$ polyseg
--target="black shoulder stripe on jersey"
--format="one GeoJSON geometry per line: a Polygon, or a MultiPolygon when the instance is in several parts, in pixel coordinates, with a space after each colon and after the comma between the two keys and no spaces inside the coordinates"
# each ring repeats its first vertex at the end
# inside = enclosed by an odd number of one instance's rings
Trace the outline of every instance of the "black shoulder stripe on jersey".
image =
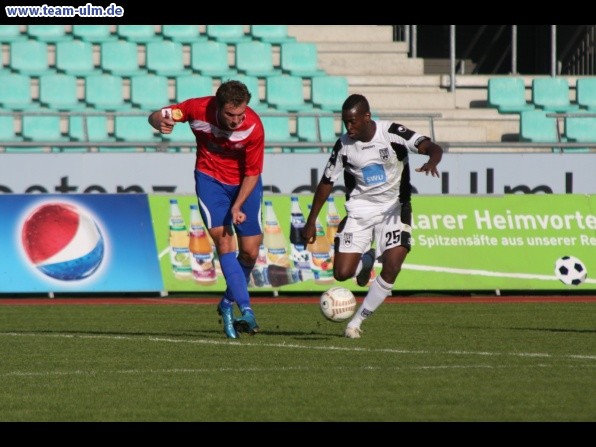
{"type": "Polygon", "coordinates": [[[400,124],[396,123],[392,123],[389,127],[388,132],[396,135],[406,140],[407,140],[411,139],[415,132],[400,124]]]}
{"type": "Polygon", "coordinates": [[[402,161],[407,157],[408,153],[407,147],[403,145],[398,143],[393,142],[391,143],[390,143],[392,148],[396,154],[399,161],[402,161]]]}

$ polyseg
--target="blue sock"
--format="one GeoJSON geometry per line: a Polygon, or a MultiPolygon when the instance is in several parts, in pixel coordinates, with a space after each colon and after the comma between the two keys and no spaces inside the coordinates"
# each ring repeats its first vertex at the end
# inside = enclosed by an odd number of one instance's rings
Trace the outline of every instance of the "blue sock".
{"type": "MultiPolygon", "coordinates": [[[[235,300],[232,294],[229,285],[225,291],[221,301],[223,308],[228,308],[232,306],[235,300]]],[[[245,276],[248,285],[250,279],[250,275],[254,267],[254,266],[249,268],[242,263],[238,259],[238,262],[245,276]]],[[[242,308],[239,303],[240,310],[242,311],[242,308]]],[[[249,310],[253,310],[250,307],[249,310]]]]}
{"type": "MultiPolygon", "coordinates": [[[[254,313],[251,308],[250,305],[250,297],[247,293],[248,300],[245,302],[237,301],[238,306],[242,314],[243,314],[247,311],[254,313]]],[[[250,280],[250,275],[254,267],[254,265],[250,267],[244,265],[242,262],[238,261],[239,264],[244,273],[246,281],[247,286],[250,280]]]]}
{"type": "Polygon", "coordinates": [[[222,300],[223,302],[227,301],[231,303],[232,298],[238,305],[241,310],[242,310],[250,305],[250,299],[248,291],[248,287],[247,278],[244,270],[241,265],[237,260],[236,253],[230,252],[219,257],[221,268],[227,284],[227,289],[222,300]]]}

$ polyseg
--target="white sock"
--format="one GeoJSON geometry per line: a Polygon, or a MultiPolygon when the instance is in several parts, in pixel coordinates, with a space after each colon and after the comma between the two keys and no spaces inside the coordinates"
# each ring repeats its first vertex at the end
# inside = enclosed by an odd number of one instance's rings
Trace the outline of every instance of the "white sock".
{"type": "Polygon", "coordinates": [[[375,279],[372,283],[366,296],[363,302],[348,324],[349,327],[359,328],[363,321],[369,317],[383,303],[387,296],[391,295],[392,285],[383,280],[380,275],[377,275],[375,279]]]}

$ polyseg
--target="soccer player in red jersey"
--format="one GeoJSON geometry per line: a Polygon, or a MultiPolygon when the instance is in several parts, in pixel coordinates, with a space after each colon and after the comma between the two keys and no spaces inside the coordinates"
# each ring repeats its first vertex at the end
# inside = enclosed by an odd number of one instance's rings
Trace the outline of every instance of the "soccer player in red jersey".
{"type": "Polygon", "coordinates": [[[251,305],[248,289],[248,279],[256,261],[263,236],[261,225],[261,207],[263,196],[262,174],[264,157],[264,129],[260,118],[248,105],[252,95],[243,83],[235,80],[228,80],[219,86],[214,96],[191,98],[176,104],[167,106],[150,114],[148,118],[150,125],[165,135],[171,133],[176,123],[187,122],[195,136],[197,145],[195,171],[195,187],[202,218],[215,244],[227,288],[217,308],[224,325],[224,331],[228,338],[238,338],[242,332],[252,335],[259,331],[251,305]],[[234,301],[240,310],[241,316],[234,319],[234,301]],[[235,241],[234,232],[237,236],[238,246],[235,241]]]}

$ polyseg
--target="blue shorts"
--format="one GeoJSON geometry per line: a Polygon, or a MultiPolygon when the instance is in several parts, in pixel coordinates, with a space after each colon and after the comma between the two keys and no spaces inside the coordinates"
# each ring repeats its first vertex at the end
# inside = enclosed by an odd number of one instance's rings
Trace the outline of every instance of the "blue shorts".
{"type": "Polygon", "coordinates": [[[257,184],[241,208],[246,215],[246,219],[242,224],[236,225],[232,225],[232,216],[230,211],[241,185],[230,185],[224,184],[212,177],[195,170],[195,189],[199,204],[200,213],[207,228],[213,228],[223,226],[233,226],[238,236],[252,236],[262,234],[261,218],[263,194],[263,189],[262,180],[260,176],[257,184]]]}

